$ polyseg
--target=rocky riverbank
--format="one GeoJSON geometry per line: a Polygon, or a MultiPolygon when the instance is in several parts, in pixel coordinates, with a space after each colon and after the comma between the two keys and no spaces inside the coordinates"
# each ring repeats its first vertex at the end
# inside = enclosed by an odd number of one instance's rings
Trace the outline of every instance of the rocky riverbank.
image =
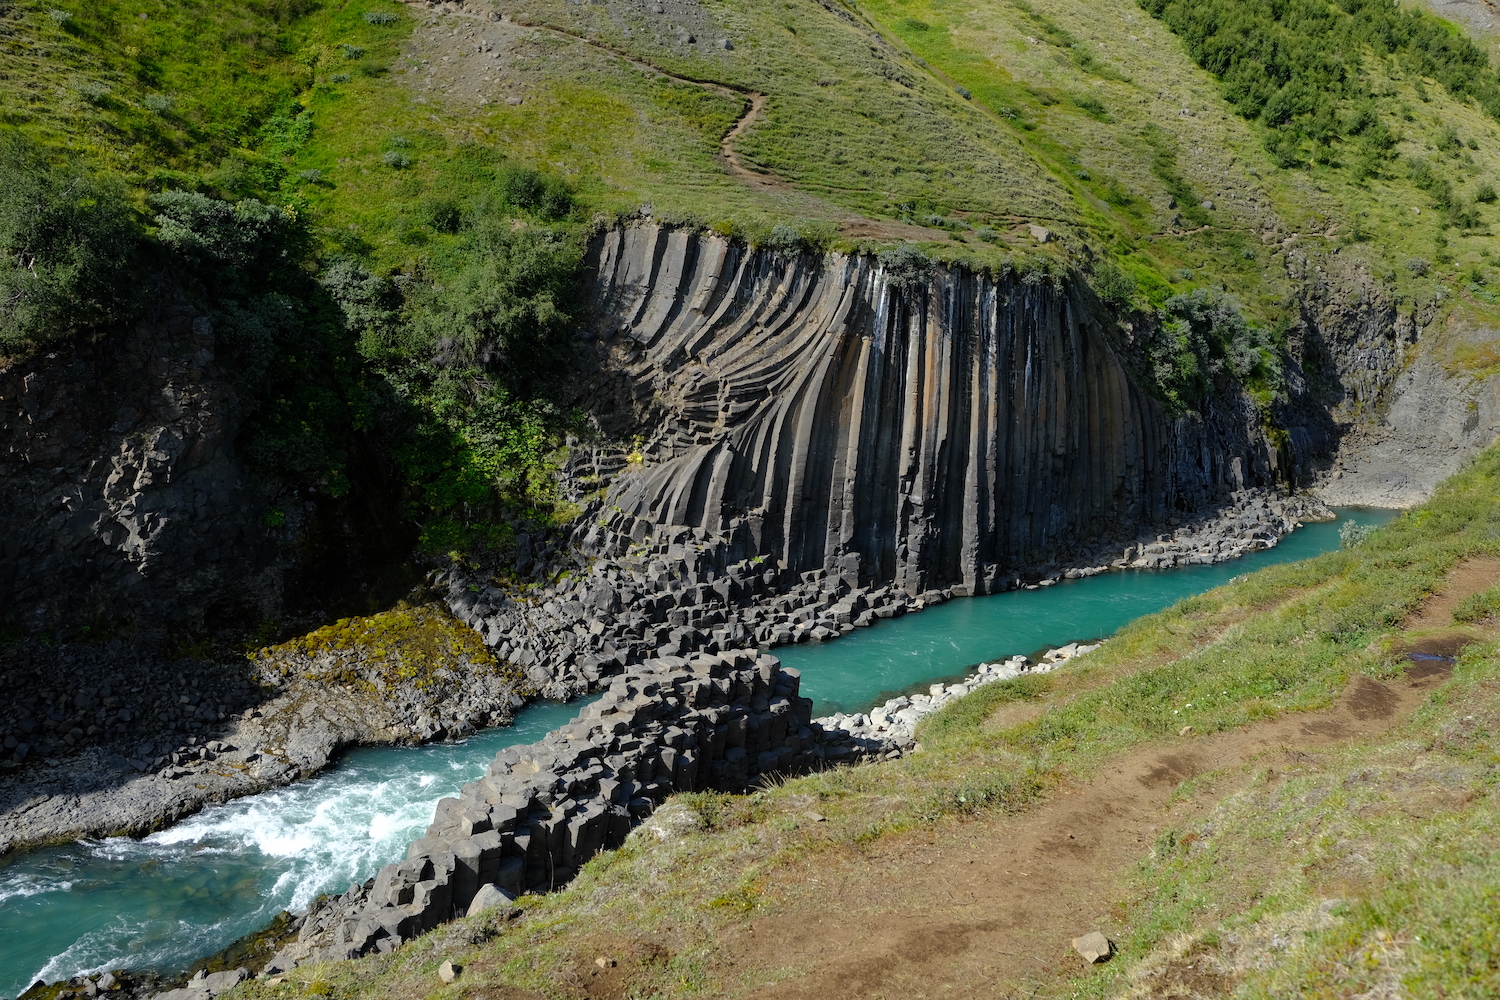
{"type": "Polygon", "coordinates": [[[775,657],[745,648],[722,653],[653,659],[609,681],[599,701],[536,745],[506,748],[497,755],[484,778],[465,786],[458,797],[441,800],[427,835],[411,845],[406,861],[389,865],[368,881],[318,905],[302,920],[299,938],[270,961],[264,972],[274,974],[304,963],[345,959],[390,950],[498,895],[509,900],[525,891],[544,892],[566,883],[596,852],[616,846],[674,792],[708,790],[739,791],[771,776],[796,774],[844,762],[901,754],[888,740],[862,739],[811,723],[811,701],[799,696],[799,674],[781,668],[775,657]]]}
{"type": "Polygon", "coordinates": [[[1039,663],[1032,664],[1027,656],[1018,654],[1005,660],[979,664],[965,680],[950,684],[935,683],[930,686],[928,693],[898,696],[864,713],[840,713],[812,721],[826,733],[841,732],[857,740],[885,743],[903,751],[912,750],[918,746],[915,740],[916,729],[921,720],[963,697],[984,686],[1029,674],[1045,674],[1070,661],[1099,648],[1100,643],[1084,644],[1074,642],[1048,651],[1039,663]]]}
{"type": "MultiPolygon", "coordinates": [[[[789,574],[746,550],[746,538],[687,528],[661,528],[619,513],[605,520],[585,518],[571,538],[522,545],[533,584],[517,587],[480,572],[455,567],[433,576],[432,587],[465,628],[435,608],[408,609],[336,623],[238,660],[163,660],[120,643],[14,647],[5,651],[0,718],[0,851],[76,837],[150,833],[204,806],[314,775],[348,745],[458,738],[483,726],[503,724],[534,692],[565,699],[579,695],[632,664],[659,657],[826,640],[966,594],[962,586],[912,595],[890,586],[860,586],[857,569],[789,574]]],[[[1247,491],[1234,495],[1215,515],[1165,527],[1163,534],[1091,548],[1077,566],[1045,566],[998,581],[1001,588],[1036,587],[1120,568],[1158,568],[1221,561],[1270,546],[1301,522],[1333,516],[1309,497],[1247,491]]]]}
{"type": "MultiPolygon", "coordinates": [[[[701,528],[661,527],[618,511],[607,517],[585,516],[569,545],[558,547],[533,570],[544,584],[516,590],[481,572],[452,569],[433,581],[455,616],[471,625],[501,657],[522,667],[531,681],[549,697],[566,698],[582,693],[622,666],[658,656],[673,656],[753,645],[768,648],[799,642],[827,641],[882,620],[970,594],[962,585],[912,594],[888,584],[862,584],[857,554],[831,569],[792,574],[753,552],[743,522],[718,535],[701,528]]],[[[1330,520],[1334,515],[1320,501],[1305,495],[1284,496],[1268,491],[1241,491],[1230,496],[1221,509],[1194,519],[1172,518],[1153,535],[1101,542],[1080,552],[1075,565],[1046,565],[996,578],[987,592],[1036,587],[1124,568],[1155,569],[1220,562],[1269,547],[1305,521],[1330,520]]],[[[522,556],[530,564],[530,540],[522,539],[522,556]]]]}
{"type": "Polygon", "coordinates": [[[534,690],[513,668],[496,660],[473,633],[437,607],[417,607],[335,623],[288,642],[230,660],[179,660],[169,666],[119,644],[10,649],[3,691],[9,696],[0,712],[11,746],[0,779],[0,851],[85,836],[144,835],[214,803],[276,787],[319,772],[346,746],[462,737],[480,727],[505,724],[534,690]],[[108,677],[106,685],[89,688],[83,678],[108,677]]]}

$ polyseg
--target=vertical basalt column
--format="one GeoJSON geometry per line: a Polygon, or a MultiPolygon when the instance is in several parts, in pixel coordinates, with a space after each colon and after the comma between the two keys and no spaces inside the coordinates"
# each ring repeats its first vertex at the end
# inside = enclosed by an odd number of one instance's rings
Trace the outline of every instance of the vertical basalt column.
{"type": "Polygon", "coordinates": [[[1065,288],[939,267],[925,285],[895,284],[872,257],[753,251],[722,240],[648,225],[603,234],[594,245],[596,334],[615,362],[610,374],[647,405],[647,462],[617,478],[609,501],[653,522],[723,531],[741,522],[758,551],[794,570],[822,569],[918,591],[957,583],[982,593],[1022,569],[1047,564],[1106,538],[1126,537],[1230,475],[1203,449],[1226,450],[1202,427],[1175,421],[1137,386],[1079,300],[1065,288]]]}

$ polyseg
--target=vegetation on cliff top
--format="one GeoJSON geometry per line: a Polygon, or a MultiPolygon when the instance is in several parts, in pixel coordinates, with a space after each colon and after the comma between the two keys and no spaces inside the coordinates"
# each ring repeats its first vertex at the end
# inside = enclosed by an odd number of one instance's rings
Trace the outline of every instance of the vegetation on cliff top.
{"type": "Polygon", "coordinates": [[[900,235],[918,237],[928,257],[1029,271],[1088,273],[1105,309],[1131,321],[1130,347],[1149,386],[1173,409],[1189,409],[1227,382],[1247,385],[1272,424],[1289,364],[1314,372],[1320,359],[1294,356],[1298,277],[1326,260],[1388,289],[1404,314],[1451,299],[1480,312],[1496,304],[1488,232],[1499,206],[1484,178],[1500,166],[1496,78],[1472,43],[1426,12],[1371,2],[1221,5],[1065,0],[870,0],[846,9],[803,0],[771,5],[728,0],[695,11],[697,39],[633,8],[537,0],[504,22],[418,10],[387,0],[277,0],[237,6],[110,0],[73,9],[22,0],[0,9],[0,117],[11,184],[0,207],[0,336],[7,353],[119,322],[141,304],[135,262],[192,277],[200,299],[249,363],[241,382],[254,386],[249,452],[290,484],[341,492],[362,476],[369,443],[393,471],[432,551],[504,545],[515,521],[568,516],[552,477],[565,434],[580,427],[552,391],[578,317],[582,239],[592,221],[637,212],[775,246],[873,248],[900,235]],[[235,207],[197,210],[195,226],[216,213],[251,228],[280,217],[277,232],[300,241],[280,258],[235,262],[173,239],[158,217],[186,210],[193,197],[235,207]],[[768,100],[734,150],[766,183],[751,185],[722,166],[719,145],[755,92],[768,100]],[[245,286],[230,295],[205,266],[245,286]],[[277,282],[311,292],[276,299],[277,282]]]}

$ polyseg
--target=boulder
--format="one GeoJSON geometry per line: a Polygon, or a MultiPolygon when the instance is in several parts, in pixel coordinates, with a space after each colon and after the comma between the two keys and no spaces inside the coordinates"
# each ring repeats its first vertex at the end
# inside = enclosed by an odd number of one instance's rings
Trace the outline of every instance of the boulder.
{"type": "Polygon", "coordinates": [[[472,917],[499,906],[513,904],[516,897],[497,885],[488,884],[481,887],[474,897],[468,908],[466,915],[472,917]]]}
{"type": "Polygon", "coordinates": [[[1113,950],[1112,945],[1108,938],[1100,932],[1095,931],[1073,939],[1072,944],[1074,950],[1090,963],[1100,963],[1106,961],[1111,957],[1113,950]]]}

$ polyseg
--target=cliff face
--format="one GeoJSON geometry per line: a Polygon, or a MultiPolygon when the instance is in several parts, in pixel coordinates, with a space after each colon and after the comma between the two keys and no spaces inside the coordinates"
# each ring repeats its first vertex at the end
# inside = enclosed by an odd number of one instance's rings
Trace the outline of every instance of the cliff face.
{"type": "Polygon", "coordinates": [[[340,504],[295,491],[254,472],[236,452],[242,409],[230,376],[218,360],[213,321],[183,300],[170,298],[138,325],[0,366],[0,623],[61,637],[77,637],[83,625],[215,629],[226,624],[247,625],[294,610],[322,607],[359,592],[410,544],[410,531],[385,512],[378,497],[340,504]],[[365,541],[389,538],[394,556],[365,541]],[[386,529],[355,531],[349,523],[386,529]]]}
{"type": "Polygon", "coordinates": [[[165,621],[199,614],[230,592],[269,614],[279,606],[279,582],[262,572],[281,555],[263,520],[271,497],[256,495],[231,447],[238,427],[238,399],[214,363],[214,335],[209,320],[184,307],[140,324],[138,329],[18,362],[0,373],[0,402],[5,414],[0,439],[0,535],[6,557],[0,565],[0,587],[9,611],[31,630],[121,617],[144,611],[165,621]]]}
{"type": "Polygon", "coordinates": [[[653,225],[605,232],[591,249],[595,324],[605,375],[591,390],[606,429],[647,428],[641,458],[615,476],[607,503],[659,524],[693,526],[731,535],[750,553],[775,558],[793,570],[825,569],[869,581],[891,581],[911,592],[952,584],[980,593],[1005,586],[1016,570],[1089,554],[1092,546],[1129,538],[1236,489],[1271,483],[1273,459],[1242,400],[1220,401],[1206,417],[1175,419],[1135,384],[1079,294],[1050,284],[939,268],[926,281],[902,284],[871,256],[780,254],[653,225]]]}

